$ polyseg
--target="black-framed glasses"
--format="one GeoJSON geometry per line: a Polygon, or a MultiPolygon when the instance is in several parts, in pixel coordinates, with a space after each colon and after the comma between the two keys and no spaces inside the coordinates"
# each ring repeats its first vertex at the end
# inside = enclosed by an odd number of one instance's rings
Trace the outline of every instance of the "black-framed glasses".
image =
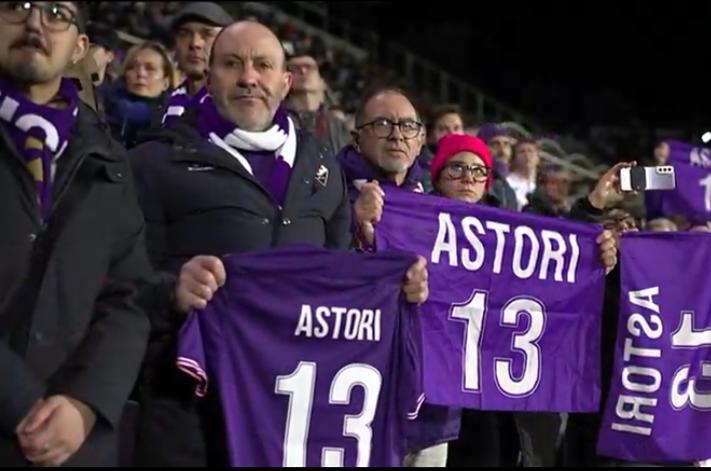
{"type": "Polygon", "coordinates": [[[40,11],[43,26],[49,30],[55,32],[63,32],[68,30],[70,26],[75,25],[79,27],[77,16],[69,7],[57,2],[0,2],[0,18],[6,22],[12,24],[21,24],[26,22],[32,14],[32,10],[36,8],[40,11]]]}
{"type": "Polygon", "coordinates": [[[363,124],[356,129],[360,130],[368,126],[372,127],[374,134],[379,138],[389,138],[393,132],[396,125],[399,129],[401,134],[405,139],[411,139],[417,137],[423,128],[423,124],[415,120],[407,119],[396,122],[386,118],[377,118],[372,121],[363,124]]]}
{"type": "Polygon", "coordinates": [[[470,174],[475,182],[484,182],[488,179],[489,173],[489,169],[484,166],[476,164],[469,165],[459,162],[448,162],[444,167],[448,174],[453,179],[460,179],[464,177],[466,172],[470,174]]]}

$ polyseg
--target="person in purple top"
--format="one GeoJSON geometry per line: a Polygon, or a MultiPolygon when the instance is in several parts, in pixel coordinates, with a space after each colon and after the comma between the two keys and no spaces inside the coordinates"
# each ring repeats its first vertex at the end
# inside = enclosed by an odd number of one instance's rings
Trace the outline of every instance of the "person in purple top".
{"type": "MultiPolygon", "coordinates": [[[[141,407],[138,429],[138,463],[144,465],[188,465],[225,464],[220,413],[213,397],[201,402],[198,412],[188,382],[174,367],[177,333],[190,309],[203,309],[227,277],[220,255],[298,244],[346,250],[350,245],[350,208],[342,171],[333,157],[322,152],[315,136],[297,131],[280,104],[291,86],[291,75],[286,69],[284,52],[276,36],[266,26],[253,22],[238,22],[223,29],[214,42],[209,66],[209,97],[150,141],[130,151],[140,200],[147,223],[148,254],[155,266],[176,276],[172,313],[164,313],[159,309],[152,315],[153,335],[139,388],[141,407]]],[[[423,258],[408,270],[402,288],[408,302],[423,302],[427,296],[427,274],[423,258]]]]}
{"type": "Polygon", "coordinates": [[[195,379],[198,397],[213,389],[220,392],[230,466],[348,466],[402,466],[407,426],[417,415],[423,400],[420,318],[415,305],[406,302],[399,293],[402,276],[415,259],[415,254],[395,250],[363,255],[355,252],[302,246],[286,247],[222,257],[227,275],[226,283],[202,312],[192,311],[179,334],[177,367],[195,379]]]}
{"type": "MultiPolygon", "coordinates": [[[[495,163],[485,142],[477,137],[464,134],[446,134],[438,141],[436,153],[432,160],[430,170],[435,194],[473,204],[485,204],[496,207],[501,204],[494,194],[486,192],[495,180],[494,169],[495,163]]],[[[459,439],[451,444],[450,466],[485,465],[499,466],[509,458],[510,437],[506,426],[511,417],[499,412],[465,410],[462,419],[462,431],[459,439]]],[[[558,414],[536,413],[515,413],[514,417],[524,466],[554,466],[557,454],[556,443],[561,424],[558,414]]],[[[583,198],[574,205],[571,217],[581,220],[592,220],[596,211],[615,201],[619,194],[612,182],[622,164],[614,167],[603,176],[589,198],[583,198]]],[[[617,263],[617,252],[615,240],[611,231],[604,231],[597,239],[600,249],[600,259],[609,272],[617,263]]]]}
{"type": "Polygon", "coordinates": [[[188,109],[196,106],[206,94],[206,85],[209,54],[216,37],[222,29],[233,21],[232,17],[218,4],[210,2],[189,2],[177,14],[172,24],[176,57],[180,71],[184,74],[185,79],[172,93],[162,115],[162,124],[170,123],[182,115],[188,109]]]}

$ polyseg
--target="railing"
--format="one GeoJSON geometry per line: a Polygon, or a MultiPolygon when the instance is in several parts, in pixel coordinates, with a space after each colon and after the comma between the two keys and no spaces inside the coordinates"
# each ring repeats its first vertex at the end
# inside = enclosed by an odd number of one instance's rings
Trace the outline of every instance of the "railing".
{"type": "MultiPolygon", "coordinates": [[[[544,127],[535,119],[489,96],[474,86],[450,74],[435,64],[415,54],[401,45],[391,42],[381,46],[378,34],[355,27],[348,19],[333,19],[321,4],[326,2],[286,1],[282,2],[268,2],[280,20],[289,17],[296,27],[321,37],[328,47],[345,50],[358,59],[368,58],[395,73],[402,83],[418,92],[425,105],[440,103],[456,103],[477,122],[502,122],[520,134],[528,137],[542,134],[544,127]]],[[[561,165],[583,180],[589,182],[598,179],[603,167],[597,166],[584,154],[568,154],[552,139],[540,139],[541,156],[544,161],[561,165]]]]}

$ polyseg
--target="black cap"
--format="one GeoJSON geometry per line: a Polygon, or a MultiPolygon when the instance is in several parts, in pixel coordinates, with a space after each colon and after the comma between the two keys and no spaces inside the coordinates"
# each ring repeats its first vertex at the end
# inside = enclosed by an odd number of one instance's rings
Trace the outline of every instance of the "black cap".
{"type": "Polygon", "coordinates": [[[109,51],[113,51],[117,50],[120,42],[117,32],[112,28],[102,23],[90,22],[87,27],[87,34],[89,38],[90,44],[95,44],[109,51]]]}
{"type": "Polygon", "coordinates": [[[175,31],[183,24],[190,21],[195,21],[221,27],[227,26],[234,21],[231,15],[218,4],[211,2],[189,2],[177,12],[172,24],[172,30],[175,31]]]}

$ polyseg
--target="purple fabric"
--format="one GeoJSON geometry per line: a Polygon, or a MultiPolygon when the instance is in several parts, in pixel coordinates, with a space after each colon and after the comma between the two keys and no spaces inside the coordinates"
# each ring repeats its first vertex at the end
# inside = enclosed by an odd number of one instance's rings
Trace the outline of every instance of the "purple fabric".
{"type": "Polygon", "coordinates": [[[711,220],[711,149],[698,147],[678,141],[666,141],[670,148],[668,164],[674,166],[676,177],[676,189],[672,191],[659,191],[661,200],[661,212],[665,215],[682,214],[693,224],[702,224],[711,220]]]}
{"type": "MultiPolygon", "coordinates": [[[[237,149],[252,166],[254,177],[260,182],[279,205],[283,206],[285,200],[292,169],[282,156],[269,151],[255,151],[243,149],[237,149]]],[[[224,140],[226,136],[234,131],[235,125],[224,119],[219,113],[211,97],[209,96],[198,105],[197,128],[203,138],[209,139],[210,133],[214,133],[224,140]]],[[[283,107],[279,107],[276,112],[273,123],[285,133],[289,133],[288,113],[283,107]]]]}
{"type": "Polygon", "coordinates": [[[53,171],[54,163],[67,146],[70,133],[78,112],[79,98],[75,85],[70,79],[62,79],[57,97],[67,102],[67,106],[60,109],[32,103],[9,82],[0,77],[0,95],[2,99],[2,112],[0,112],[0,122],[11,138],[17,151],[23,157],[35,183],[38,204],[41,218],[46,221],[50,213],[52,204],[53,171]]]}
{"type": "Polygon", "coordinates": [[[711,235],[699,233],[625,234],[621,240],[620,256],[621,276],[620,312],[612,380],[598,441],[598,454],[629,461],[648,463],[685,463],[711,457],[711,392],[711,328],[711,235]],[[687,393],[694,390],[693,399],[687,393]]]}
{"type": "Polygon", "coordinates": [[[197,380],[199,384],[217,389],[223,412],[231,466],[320,466],[326,457],[341,457],[330,465],[400,466],[405,452],[405,428],[422,403],[419,317],[416,307],[402,300],[399,287],[405,272],[414,261],[414,255],[398,251],[370,255],[303,247],[288,247],[225,257],[227,281],[203,312],[191,312],[179,335],[178,366],[197,380]]]}
{"type": "Polygon", "coordinates": [[[201,87],[192,97],[187,92],[188,88],[186,79],[171,95],[166,106],[166,111],[162,119],[163,124],[167,125],[176,120],[186,112],[187,110],[195,108],[199,105],[201,100],[208,94],[206,86],[201,87]]]}
{"type": "MultiPolygon", "coordinates": [[[[416,421],[408,429],[408,450],[417,451],[455,438],[459,435],[461,420],[461,409],[429,405],[425,405],[416,421]]],[[[354,180],[376,180],[382,185],[388,187],[394,187],[393,182],[375,170],[353,146],[345,146],[337,156],[346,176],[349,190],[349,197],[352,204],[357,199],[359,192],[353,185],[354,180]]],[[[421,181],[422,169],[416,161],[409,169],[404,181],[400,188],[412,191],[422,191],[421,181]]],[[[354,217],[351,222],[351,231],[355,236],[358,232],[358,225],[354,217]]]]}
{"type": "MultiPolygon", "coordinates": [[[[339,152],[337,158],[344,170],[346,178],[351,186],[354,180],[373,180],[378,181],[381,185],[394,186],[394,184],[384,175],[376,171],[353,146],[347,146],[339,152]]],[[[422,192],[422,187],[420,181],[422,174],[421,166],[416,161],[408,170],[404,181],[400,188],[412,190],[418,189],[422,192]]]]}
{"type": "Polygon", "coordinates": [[[600,337],[604,273],[595,239],[601,228],[588,225],[518,213],[427,195],[387,188],[382,220],[375,226],[377,250],[397,248],[418,253],[428,261],[429,299],[422,307],[425,390],[428,403],[489,410],[593,412],[599,410],[600,388],[600,337]]]}

